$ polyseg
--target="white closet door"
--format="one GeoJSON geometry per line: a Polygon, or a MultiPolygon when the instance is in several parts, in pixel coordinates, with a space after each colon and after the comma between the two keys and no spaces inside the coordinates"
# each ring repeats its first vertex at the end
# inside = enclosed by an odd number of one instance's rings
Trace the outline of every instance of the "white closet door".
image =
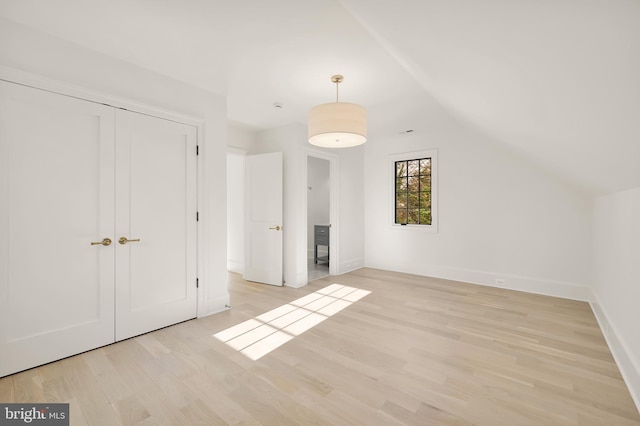
{"type": "Polygon", "coordinates": [[[196,317],[197,312],[196,265],[196,127],[119,109],[116,114],[116,327],[116,341],[196,317]],[[122,245],[118,241],[122,237],[132,241],[122,245]]]}
{"type": "Polygon", "coordinates": [[[9,374],[113,342],[114,338],[114,243],[107,246],[89,244],[114,237],[114,109],[105,106],[0,81],[0,377],[9,374]]]}

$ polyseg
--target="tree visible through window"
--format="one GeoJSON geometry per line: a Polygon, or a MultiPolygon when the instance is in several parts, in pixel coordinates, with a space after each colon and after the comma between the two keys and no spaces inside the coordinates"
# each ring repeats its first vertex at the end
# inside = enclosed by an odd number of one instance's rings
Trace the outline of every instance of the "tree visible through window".
{"type": "Polygon", "coordinates": [[[432,225],[432,194],[431,157],[411,160],[399,161],[395,161],[395,224],[413,224],[432,225]]]}

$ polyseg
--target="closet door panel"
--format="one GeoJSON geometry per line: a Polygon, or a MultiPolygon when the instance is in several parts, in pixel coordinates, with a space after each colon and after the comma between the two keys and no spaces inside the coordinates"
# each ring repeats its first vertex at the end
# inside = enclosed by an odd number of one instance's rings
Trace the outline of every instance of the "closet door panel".
{"type": "Polygon", "coordinates": [[[196,138],[196,127],[132,112],[119,110],[117,114],[116,157],[116,229],[117,239],[139,240],[116,245],[116,339],[120,340],[196,317],[196,138]]]}
{"type": "Polygon", "coordinates": [[[114,342],[114,245],[106,246],[89,244],[114,236],[114,110],[108,107],[7,82],[0,82],[0,377],[5,375],[114,342]]]}

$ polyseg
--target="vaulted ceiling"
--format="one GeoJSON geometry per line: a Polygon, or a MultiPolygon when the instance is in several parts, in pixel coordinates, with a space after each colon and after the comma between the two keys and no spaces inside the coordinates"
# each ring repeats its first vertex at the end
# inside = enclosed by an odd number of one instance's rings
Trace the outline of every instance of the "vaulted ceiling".
{"type": "Polygon", "coordinates": [[[339,72],[345,76],[340,98],[374,108],[426,91],[459,122],[536,163],[540,167],[594,195],[640,186],[640,0],[351,0],[109,0],[0,0],[0,17],[228,97],[228,119],[260,129],[296,122],[305,123],[309,107],[334,100],[335,90],[329,77],[339,72]]]}

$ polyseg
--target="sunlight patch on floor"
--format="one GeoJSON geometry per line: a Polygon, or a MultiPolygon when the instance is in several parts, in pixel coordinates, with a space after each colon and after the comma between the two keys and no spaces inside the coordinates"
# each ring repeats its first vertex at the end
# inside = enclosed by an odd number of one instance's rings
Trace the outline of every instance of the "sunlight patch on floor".
{"type": "Polygon", "coordinates": [[[290,340],[315,326],[371,293],[370,291],[355,288],[338,284],[331,284],[329,286],[239,324],[217,333],[212,336],[253,360],[257,360],[290,340]]]}

